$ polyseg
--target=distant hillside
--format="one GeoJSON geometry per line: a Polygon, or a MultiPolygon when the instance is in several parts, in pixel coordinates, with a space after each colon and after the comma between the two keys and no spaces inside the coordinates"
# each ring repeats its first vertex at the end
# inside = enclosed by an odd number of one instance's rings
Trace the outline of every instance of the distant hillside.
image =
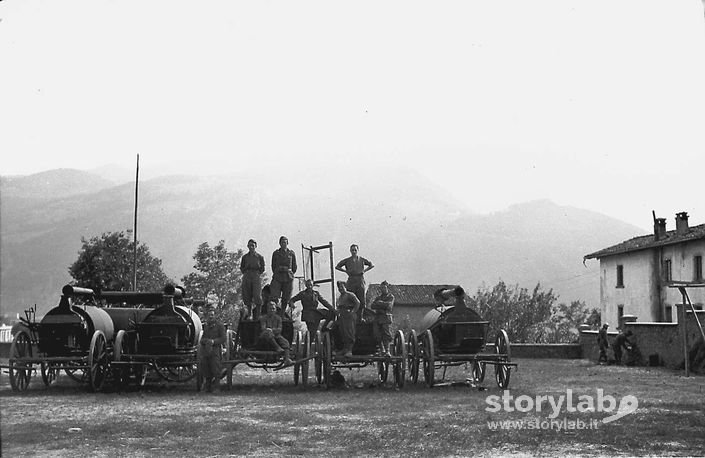
{"type": "Polygon", "coordinates": [[[98,174],[94,174],[72,169],[56,169],[26,176],[8,176],[0,177],[0,193],[4,204],[6,199],[10,204],[15,199],[51,199],[95,192],[113,186],[114,182],[98,174]]]}
{"type": "MultiPolygon", "coordinates": [[[[403,169],[347,170],[331,173],[311,169],[304,172],[250,172],[246,174],[213,177],[171,176],[146,180],[140,183],[138,236],[163,263],[164,271],[176,281],[192,270],[195,248],[204,241],[214,244],[224,238],[229,249],[244,248],[248,238],[255,238],[268,263],[280,235],[288,235],[292,248],[300,255],[302,245],[334,244],[336,261],[348,255],[349,244],[359,243],[361,255],[370,258],[376,266],[368,275],[369,282],[389,281],[395,283],[460,283],[470,290],[483,282],[493,286],[499,278],[531,288],[538,281],[560,293],[562,299],[582,298],[597,307],[599,288],[596,262],[583,267],[582,255],[639,234],[638,229],[605,216],[544,201],[518,205],[491,215],[475,215],[441,189],[418,174],[403,169]]],[[[134,182],[109,187],[92,173],[64,170],[51,172],[63,176],[38,194],[32,186],[15,187],[13,193],[0,195],[0,306],[3,313],[14,313],[36,303],[43,312],[57,303],[62,285],[71,280],[66,269],[76,259],[82,237],[89,238],[110,231],[125,231],[133,226],[134,182]]],[[[37,175],[24,177],[29,184],[37,175]]]]}

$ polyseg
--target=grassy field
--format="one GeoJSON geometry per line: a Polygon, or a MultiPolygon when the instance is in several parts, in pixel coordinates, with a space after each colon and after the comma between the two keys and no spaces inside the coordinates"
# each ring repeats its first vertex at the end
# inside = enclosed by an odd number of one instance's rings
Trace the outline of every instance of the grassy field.
{"type": "MultiPolygon", "coordinates": [[[[369,369],[342,372],[350,387],[329,390],[316,386],[294,387],[291,369],[269,374],[238,369],[233,390],[209,394],[195,392],[195,384],[163,386],[157,384],[125,392],[91,393],[62,376],[57,386],[45,389],[39,377],[33,380],[27,393],[12,393],[6,373],[0,381],[2,456],[160,456],[393,455],[421,456],[572,455],[705,455],[705,377],[687,378],[665,369],[598,366],[586,360],[518,360],[520,370],[512,374],[509,393],[515,398],[525,396],[519,405],[509,401],[508,406],[529,407],[528,400],[540,396],[541,411],[488,412],[488,396],[504,394],[495,386],[491,370],[483,387],[443,386],[429,389],[419,383],[397,391],[389,383],[382,386],[374,384],[375,372],[369,369]],[[596,398],[598,388],[618,401],[629,394],[638,400],[637,411],[608,424],[601,422],[612,413],[599,410],[568,412],[563,404],[554,419],[548,396],[565,397],[571,389],[576,407],[581,395],[596,398]],[[524,421],[524,429],[491,428],[487,423],[498,421],[524,421]],[[593,429],[558,429],[556,425],[579,421],[593,429]]],[[[464,380],[468,374],[463,366],[448,373],[453,380],[464,380]]]]}

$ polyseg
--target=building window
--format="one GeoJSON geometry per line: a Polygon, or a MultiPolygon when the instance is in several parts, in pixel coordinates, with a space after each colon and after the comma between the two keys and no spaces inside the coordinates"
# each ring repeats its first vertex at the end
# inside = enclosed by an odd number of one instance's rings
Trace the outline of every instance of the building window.
{"type": "Polygon", "coordinates": [[[694,309],[697,311],[702,311],[703,309],[703,304],[699,303],[695,303],[697,304],[693,304],[694,309]]]}
{"type": "Polygon", "coordinates": [[[671,305],[666,305],[665,308],[664,321],[667,322],[673,322],[672,307],[671,305]]]}
{"type": "Polygon", "coordinates": [[[618,319],[621,319],[624,314],[624,305],[618,305],[618,319]]]}
{"type": "Polygon", "coordinates": [[[694,280],[697,281],[703,281],[702,259],[702,256],[699,255],[694,257],[694,280]]]}
{"type": "Polygon", "coordinates": [[[667,259],[663,261],[663,277],[665,282],[670,282],[672,281],[672,277],[671,260],[667,259]]]}
{"type": "Polygon", "coordinates": [[[623,269],[623,265],[617,265],[617,282],[616,287],[619,288],[623,288],[624,286],[623,269]]]}

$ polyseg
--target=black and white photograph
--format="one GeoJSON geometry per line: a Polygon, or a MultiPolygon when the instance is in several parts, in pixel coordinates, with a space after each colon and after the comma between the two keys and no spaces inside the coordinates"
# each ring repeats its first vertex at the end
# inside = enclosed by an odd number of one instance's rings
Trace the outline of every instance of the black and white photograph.
{"type": "Polygon", "coordinates": [[[705,456],[705,198],[705,0],[458,0],[264,1],[0,0],[0,457],[441,456],[705,456]]]}

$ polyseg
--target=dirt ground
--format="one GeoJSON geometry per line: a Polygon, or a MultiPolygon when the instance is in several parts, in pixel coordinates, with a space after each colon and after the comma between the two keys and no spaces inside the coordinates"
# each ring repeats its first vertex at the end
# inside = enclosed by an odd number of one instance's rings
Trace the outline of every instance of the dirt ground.
{"type": "MultiPolygon", "coordinates": [[[[585,360],[518,360],[519,370],[513,373],[508,394],[497,389],[491,369],[481,387],[444,385],[430,389],[419,383],[397,391],[390,382],[384,385],[375,384],[376,372],[371,368],[343,371],[348,387],[328,390],[314,384],[307,387],[294,386],[292,369],[273,373],[237,368],[233,390],[209,394],[196,392],[195,383],[165,385],[157,383],[120,392],[93,393],[62,375],[56,385],[45,389],[40,377],[33,378],[28,392],[12,393],[6,372],[0,378],[2,456],[279,456],[283,455],[364,456],[465,456],[530,455],[534,456],[705,455],[705,377],[689,377],[661,368],[633,368],[597,365],[585,360]],[[616,405],[625,400],[637,400],[636,410],[608,424],[602,420],[617,412],[616,405]],[[610,411],[609,396],[615,398],[615,407],[610,411]],[[564,403],[553,409],[562,396],[564,403]]],[[[448,371],[447,379],[463,382],[470,374],[463,366],[448,371]]]]}

